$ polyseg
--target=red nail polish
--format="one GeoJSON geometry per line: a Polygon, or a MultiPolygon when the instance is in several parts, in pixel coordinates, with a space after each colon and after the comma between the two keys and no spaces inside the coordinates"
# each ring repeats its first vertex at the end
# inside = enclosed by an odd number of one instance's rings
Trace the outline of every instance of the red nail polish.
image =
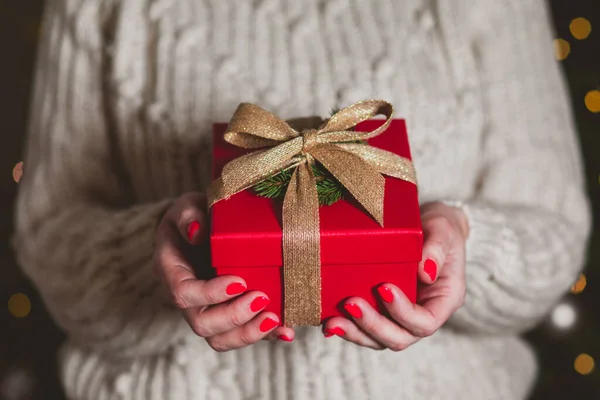
{"type": "Polygon", "coordinates": [[[270,318],[266,318],[266,319],[262,321],[259,327],[260,331],[262,332],[266,332],[271,330],[277,326],[278,326],[278,322],[270,318]]]}
{"type": "Polygon", "coordinates": [[[228,286],[227,285],[226,291],[227,295],[237,295],[242,293],[246,291],[246,287],[241,283],[237,282],[233,283],[228,286]]]}
{"type": "Polygon", "coordinates": [[[290,342],[291,342],[294,340],[285,335],[280,335],[278,338],[283,341],[290,342]]]}
{"type": "Polygon", "coordinates": [[[325,334],[327,338],[333,335],[343,336],[345,335],[345,331],[342,329],[338,327],[332,327],[334,328],[327,329],[325,334]]]}
{"type": "Polygon", "coordinates": [[[269,299],[268,298],[263,296],[259,296],[252,301],[250,305],[250,308],[252,312],[257,312],[265,308],[268,303],[269,303],[269,299]]]}
{"type": "Polygon", "coordinates": [[[194,236],[198,231],[200,228],[200,223],[197,221],[192,221],[188,226],[188,227],[187,231],[189,240],[192,241],[194,236]]]}
{"type": "Polygon", "coordinates": [[[391,303],[393,300],[393,293],[389,287],[382,285],[376,288],[381,298],[387,303],[391,303]]]}
{"type": "Polygon", "coordinates": [[[356,304],[352,303],[348,303],[344,305],[344,308],[352,317],[357,318],[361,318],[362,316],[362,312],[358,306],[356,304]]]}
{"type": "Polygon", "coordinates": [[[334,334],[330,332],[326,331],[324,334],[325,338],[328,338],[333,336],[334,334]]]}
{"type": "Polygon", "coordinates": [[[437,273],[437,266],[436,262],[432,259],[427,259],[424,264],[424,270],[433,282],[433,280],[435,280],[437,273]]]}

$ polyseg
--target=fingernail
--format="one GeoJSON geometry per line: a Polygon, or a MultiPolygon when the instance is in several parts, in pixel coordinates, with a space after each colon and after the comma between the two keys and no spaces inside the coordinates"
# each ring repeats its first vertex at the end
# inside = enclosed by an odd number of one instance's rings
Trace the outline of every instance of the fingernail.
{"type": "Polygon", "coordinates": [[[325,337],[330,337],[334,335],[343,336],[345,335],[345,331],[342,329],[338,327],[332,327],[334,328],[330,328],[325,331],[325,337]]]}
{"type": "Polygon", "coordinates": [[[278,326],[278,322],[274,320],[271,318],[266,318],[266,319],[262,321],[259,327],[260,331],[262,332],[266,332],[271,330],[277,326],[278,326]]]}
{"type": "Polygon", "coordinates": [[[362,312],[358,306],[356,304],[352,303],[346,303],[348,304],[344,304],[344,308],[352,317],[357,318],[361,318],[362,316],[362,312]]]}
{"type": "Polygon", "coordinates": [[[235,295],[240,294],[246,291],[246,287],[242,283],[236,282],[231,284],[226,288],[226,294],[229,295],[235,295]]]}
{"type": "Polygon", "coordinates": [[[387,303],[391,303],[393,300],[393,293],[390,288],[384,285],[382,285],[376,288],[381,298],[387,303]]]}
{"type": "Polygon", "coordinates": [[[287,337],[289,336],[284,335],[280,335],[278,338],[283,341],[290,342],[294,341],[292,340],[294,339],[287,337]]]}
{"type": "Polygon", "coordinates": [[[200,223],[197,221],[192,221],[188,226],[187,231],[189,240],[192,241],[194,236],[200,228],[200,223]]]}
{"type": "Polygon", "coordinates": [[[437,266],[436,262],[432,259],[427,259],[424,264],[424,270],[433,282],[433,280],[435,280],[437,272],[437,266]]]}
{"type": "Polygon", "coordinates": [[[259,296],[252,301],[250,305],[250,308],[252,312],[257,312],[265,308],[268,303],[269,303],[269,299],[268,298],[263,296],[259,296]]]}

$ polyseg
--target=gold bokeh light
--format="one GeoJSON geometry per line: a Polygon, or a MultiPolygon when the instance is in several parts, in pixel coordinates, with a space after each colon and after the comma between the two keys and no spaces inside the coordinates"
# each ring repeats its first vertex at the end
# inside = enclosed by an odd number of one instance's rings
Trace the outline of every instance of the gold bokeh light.
{"type": "Polygon", "coordinates": [[[31,303],[27,295],[20,293],[16,293],[11,296],[8,301],[8,309],[11,314],[15,317],[20,318],[26,317],[30,313],[31,309],[31,303]]]}
{"type": "Polygon", "coordinates": [[[585,275],[581,274],[576,282],[572,285],[571,290],[572,294],[578,294],[582,292],[585,288],[587,284],[587,279],[585,275]]]}
{"type": "Polygon", "coordinates": [[[592,112],[596,113],[600,112],[600,91],[598,90],[591,90],[587,92],[584,101],[587,109],[592,112]]]}
{"type": "Polygon", "coordinates": [[[586,375],[590,374],[594,370],[595,364],[595,360],[589,355],[584,353],[577,356],[574,362],[574,368],[579,374],[586,375]]]}
{"type": "Polygon", "coordinates": [[[560,61],[566,59],[570,52],[570,44],[565,40],[561,38],[559,38],[554,40],[553,45],[554,43],[554,47],[555,55],[556,59],[560,61]]]}
{"type": "Polygon", "coordinates": [[[571,33],[576,39],[581,40],[586,39],[590,34],[592,29],[591,24],[587,19],[580,17],[572,20],[569,27],[571,33]]]}

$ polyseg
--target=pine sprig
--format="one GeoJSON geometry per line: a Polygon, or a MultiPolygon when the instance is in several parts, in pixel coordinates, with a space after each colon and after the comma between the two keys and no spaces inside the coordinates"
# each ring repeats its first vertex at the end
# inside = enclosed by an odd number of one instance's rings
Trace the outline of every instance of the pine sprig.
{"type": "MultiPolygon", "coordinates": [[[[340,182],[336,179],[321,165],[317,163],[311,168],[315,177],[319,201],[319,205],[330,205],[343,198],[344,189],[340,182]]],[[[256,194],[262,197],[271,198],[282,198],[284,197],[292,175],[292,170],[288,169],[280,172],[262,181],[253,187],[256,194]]]]}
{"type": "Polygon", "coordinates": [[[343,198],[344,189],[340,182],[336,179],[324,168],[318,163],[317,165],[313,166],[313,172],[315,176],[318,196],[320,205],[331,205],[339,200],[343,198]]]}
{"type": "Polygon", "coordinates": [[[291,178],[292,174],[291,170],[288,169],[280,172],[260,182],[253,187],[255,193],[262,197],[271,198],[278,198],[284,196],[291,178]]]}

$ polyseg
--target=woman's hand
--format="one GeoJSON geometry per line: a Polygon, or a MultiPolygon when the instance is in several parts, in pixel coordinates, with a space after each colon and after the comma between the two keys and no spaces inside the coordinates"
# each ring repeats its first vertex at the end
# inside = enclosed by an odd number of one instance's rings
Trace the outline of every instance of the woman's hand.
{"type": "Polygon", "coordinates": [[[165,285],[175,306],[181,310],[188,324],[197,335],[206,339],[209,345],[218,352],[241,348],[255,343],[264,338],[278,338],[290,342],[294,336],[294,330],[284,327],[278,327],[278,317],[273,313],[263,311],[269,300],[264,293],[256,291],[247,292],[245,280],[235,276],[222,276],[207,280],[199,280],[194,273],[190,260],[185,254],[205,241],[207,234],[206,206],[204,197],[197,193],[189,193],[182,196],[167,210],[157,230],[154,267],[156,275],[165,285]]]}
{"type": "Polygon", "coordinates": [[[460,209],[440,203],[430,203],[422,206],[422,219],[424,234],[423,260],[419,266],[419,278],[424,284],[419,289],[417,296],[417,304],[413,304],[398,287],[391,284],[383,284],[377,288],[378,294],[393,320],[381,315],[362,298],[352,297],[345,302],[344,307],[352,319],[337,317],[328,320],[325,325],[325,335],[330,336],[336,334],[351,342],[376,349],[388,348],[394,351],[402,351],[422,338],[434,334],[462,304],[466,293],[465,280],[465,244],[468,233],[468,223],[464,214],[460,209]]]}

